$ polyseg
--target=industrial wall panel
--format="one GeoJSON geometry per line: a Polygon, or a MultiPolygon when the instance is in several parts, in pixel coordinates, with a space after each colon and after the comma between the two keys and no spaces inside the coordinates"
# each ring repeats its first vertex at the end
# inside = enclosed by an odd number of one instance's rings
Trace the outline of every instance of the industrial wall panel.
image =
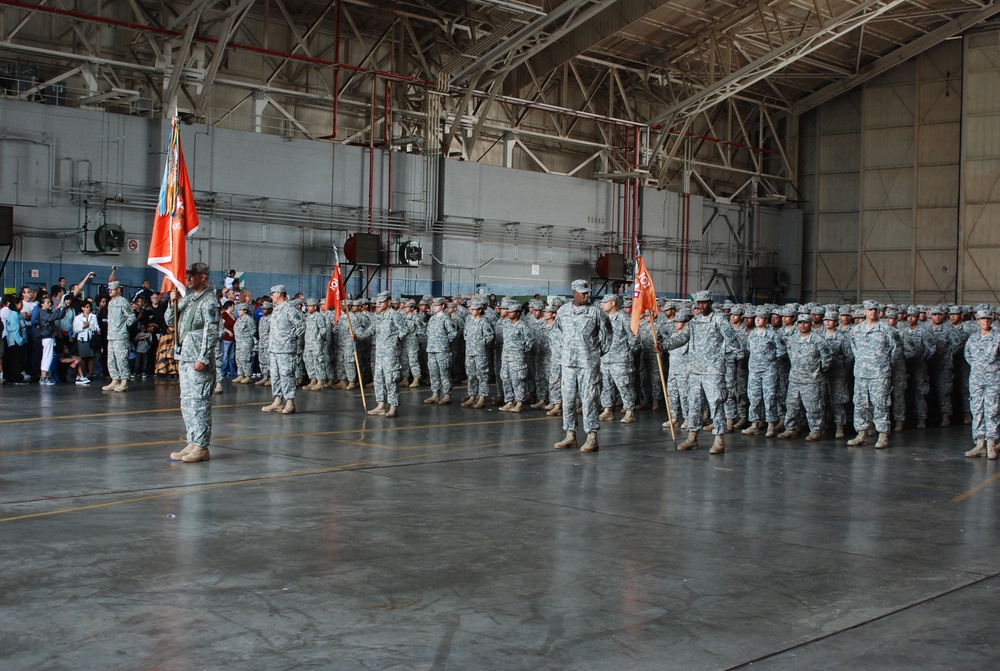
{"type": "Polygon", "coordinates": [[[995,247],[1000,246],[1000,228],[997,224],[1000,220],[1000,202],[994,201],[986,203],[966,203],[964,215],[962,222],[963,240],[966,247],[995,247]]]}
{"type": "Polygon", "coordinates": [[[859,88],[843,95],[821,107],[815,112],[817,132],[821,136],[833,133],[853,131],[858,131],[861,127],[861,106],[862,98],[859,88]]]}
{"type": "Polygon", "coordinates": [[[960,185],[960,171],[957,164],[934,166],[922,166],[917,169],[917,182],[914,195],[916,204],[918,208],[928,207],[933,208],[955,206],[958,200],[960,185]]]}
{"type": "Polygon", "coordinates": [[[819,190],[818,207],[820,211],[857,211],[859,204],[859,184],[860,176],[856,173],[847,173],[845,174],[824,174],[819,177],[819,190]]]}
{"type": "Polygon", "coordinates": [[[968,202],[982,202],[1000,200],[1000,156],[995,158],[976,160],[967,160],[963,163],[962,178],[962,185],[964,194],[968,202]]]}
{"type": "Polygon", "coordinates": [[[815,220],[816,242],[819,250],[828,251],[836,251],[857,250],[859,242],[858,217],[856,212],[832,212],[830,213],[818,213],[815,220]]]}
{"type": "Polygon", "coordinates": [[[917,260],[915,270],[915,290],[925,295],[936,292],[941,297],[937,300],[948,300],[948,296],[954,297],[956,278],[956,255],[954,249],[938,250],[922,249],[917,251],[917,260]]]}
{"type": "Polygon", "coordinates": [[[865,96],[863,121],[865,128],[877,128],[908,125],[912,125],[915,117],[915,87],[911,84],[886,87],[881,87],[874,85],[865,86],[865,96]]]}
{"type": "Polygon", "coordinates": [[[918,94],[919,100],[918,118],[922,124],[929,124],[954,121],[960,119],[962,99],[962,88],[959,80],[948,79],[931,81],[921,83],[918,94]]]}
{"type": "Polygon", "coordinates": [[[906,250],[908,255],[911,249],[914,234],[913,215],[913,208],[897,209],[886,209],[876,210],[865,210],[862,216],[862,248],[868,250],[906,250]]]}
{"type": "Polygon", "coordinates": [[[863,174],[863,209],[875,209],[911,207],[913,202],[914,195],[913,186],[913,167],[900,167],[866,170],[863,174]]]}
{"type": "MultiPolygon", "coordinates": [[[[920,81],[924,83],[934,80],[948,80],[955,81],[961,74],[963,59],[963,48],[961,40],[948,40],[936,46],[931,51],[921,55],[917,60],[918,76],[920,81]]],[[[957,79],[959,86],[961,80],[957,79]]]]}
{"type": "Polygon", "coordinates": [[[817,260],[816,291],[834,292],[851,302],[857,290],[858,272],[858,254],[854,252],[828,252],[819,255],[817,260]]]}
{"type": "Polygon", "coordinates": [[[917,159],[920,165],[944,165],[957,166],[960,160],[961,148],[961,123],[957,118],[954,122],[944,123],[933,123],[920,126],[917,159]]]}
{"type": "Polygon", "coordinates": [[[902,302],[909,299],[913,273],[913,260],[910,254],[903,254],[892,251],[883,252],[877,251],[867,251],[862,254],[861,269],[861,285],[864,289],[864,296],[883,301],[902,302]]]}
{"type": "MultiPolygon", "coordinates": [[[[1000,156],[1000,127],[997,123],[997,115],[981,115],[977,116],[966,116],[965,125],[967,142],[964,147],[966,159],[990,159],[1000,156]]],[[[996,83],[1000,87],[1000,80],[996,83]]]]}
{"type": "Polygon", "coordinates": [[[871,88],[890,87],[910,84],[914,81],[916,74],[916,63],[912,60],[903,63],[871,79],[868,85],[871,88]]]}
{"type": "Polygon", "coordinates": [[[922,207],[917,210],[916,237],[916,244],[918,248],[935,248],[950,249],[953,255],[955,254],[958,232],[958,206],[941,208],[922,207]]]}
{"type": "Polygon", "coordinates": [[[915,149],[914,129],[912,124],[900,127],[888,127],[869,129],[864,132],[863,139],[864,169],[894,167],[913,164],[915,149]]]}
{"type": "Polygon", "coordinates": [[[855,171],[859,168],[861,157],[860,133],[837,133],[822,136],[818,145],[818,152],[819,160],[816,168],[819,172],[828,173],[855,171]]]}

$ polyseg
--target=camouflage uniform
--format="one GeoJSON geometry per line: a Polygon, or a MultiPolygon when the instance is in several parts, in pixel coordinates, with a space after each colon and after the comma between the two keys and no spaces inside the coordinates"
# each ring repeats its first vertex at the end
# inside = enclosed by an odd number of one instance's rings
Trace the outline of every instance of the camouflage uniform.
{"type": "Polygon", "coordinates": [[[778,385],[779,371],[778,362],[787,356],[785,341],[768,325],[763,329],[755,328],[747,334],[748,364],[748,377],[749,421],[754,422],[765,421],[769,423],[777,422],[779,418],[778,407],[778,385]]]}
{"type": "Polygon", "coordinates": [[[409,330],[403,344],[403,363],[402,370],[403,374],[416,380],[420,380],[423,376],[420,358],[421,348],[421,341],[426,342],[426,333],[427,325],[420,313],[414,311],[405,315],[409,326],[409,330]]]}
{"type": "MultiPolygon", "coordinates": [[[[545,362],[550,356],[546,334],[547,322],[542,318],[530,314],[524,316],[524,322],[532,330],[533,338],[533,345],[529,357],[529,377],[531,381],[530,387],[534,389],[534,397],[539,400],[549,400],[550,392],[548,384],[548,367],[545,362]]],[[[539,300],[531,300],[528,307],[533,310],[544,310],[545,304],[539,300]]]]}
{"type": "Polygon", "coordinates": [[[113,380],[128,380],[130,376],[128,359],[130,339],[128,329],[138,318],[131,308],[130,302],[121,295],[109,301],[107,308],[107,333],[108,373],[113,380]]]}
{"type": "Polygon", "coordinates": [[[851,400],[849,381],[849,371],[853,366],[853,352],[850,345],[848,332],[835,328],[833,332],[824,334],[833,356],[833,360],[826,377],[833,422],[836,427],[846,426],[847,422],[846,404],[851,400]]]}
{"type": "Polygon", "coordinates": [[[500,374],[503,390],[503,397],[506,402],[523,402],[527,396],[528,359],[534,340],[534,332],[522,321],[513,322],[508,319],[504,329],[504,339],[501,357],[501,365],[500,374]]]}
{"type": "Polygon", "coordinates": [[[305,313],[304,318],[304,335],[303,360],[307,376],[311,380],[326,380],[330,378],[329,369],[328,352],[331,333],[326,315],[318,311],[311,313],[305,313]]]}
{"type": "Polygon", "coordinates": [[[889,380],[891,362],[895,356],[896,342],[889,332],[892,328],[881,320],[872,325],[862,322],[851,328],[851,346],[855,361],[854,366],[855,383],[854,388],[854,426],[860,436],[872,422],[879,433],[889,433],[890,378],[889,380]]]}
{"type": "MultiPolygon", "coordinates": [[[[221,317],[219,301],[212,290],[207,288],[197,294],[190,291],[177,303],[178,323],[177,345],[181,348],[178,363],[181,414],[185,424],[188,444],[208,448],[212,433],[211,397],[215,381],[215,368],[216,354],[220,350],[219,341],[221,317]],[[199,361],[207,367],[202,371],[194,371],[194,364],[199,361]]],[[[172,323],[174,318],[174,308],[172,303],[168,303],[164,318],[167,323],[172,323]]]]}
{"type": "MultiPolygon", "coordinates": [[[[341,317],[334,327],[336,376],[340,381],[357,382],[357,365],[354,358],[356,343],[350,339],[352,323],[355,330],[359,327],[359,314],[351,312],[349,318],[346,313],[350,311],[349,305],[347,310],[341,317]]],[[[349,300],[349,304],[354,302],[349,300]]]]}
{"type": "Polygon", "coordinates": [[[257,324],[258,334],[258,357],[262,378],[266,378],[270,377],[270,358],[269,353],[270,331],[270,325],[271,315],[267,314],[263,314],[257,324]]]}
{"type": "Polygon", "coordinates": [[[722,436],[727,428],[724,406],[727,391],[724,383],[725,369],[725,351],[727,344],[731,345],[737,338],[728,320],[723,314],[714,312],[696,315],[682,331],[670,337],[663,345],[667,350],[688,344],[688,432],[695,433],[701,429],[702,399],[704,395],[713,424],[712,431],[714,435],[722,436]]]}
{"type": "Polygon", "coordinates": [[[968,338],[964,348],[964,356],[970,367],[969,390],[971,411],[973,416],[972,429],[973,439],[1000,440],[1000,332],[994,327],[985,338],[978,333],[968,338]]]}
{"type": "Polygon", "coordinates": [[[571,301],[560,308],[553,328],[558,331],[562,346],[561,367],[561,386],[563,430],[576,432],[576,407],[578,400],[582,403],[584,431],[589,434],[599,430],[600,357],[610,346],[612,340],[611,325],[607,316],[594,304],[575,306],[571,301]]]}
{"type": "Polygon", "coordinates": [[[898,328],[890,328],[889,333],[896,343],[895,353],[890,365],[892,415],[894,422],[901,423],[906,421],[907,370],[904,347],[902,336],[898,328]]]}
{"type": "Polygon", "coordinates": [[[785,426],[787,431],[796,431],[804,414],[811,433],[817,434],[821,433],[824,414],[824,379],[823,372],[829,369],[834,359],[826,338],[810,331],[805,337],[800,333],[786,342],[790,368],[786,404],[785,426]]]}
{"type": "Polygon", "coordinates": [[[271,379],[271,391],[273,397],[291,400],[295,399],[296,385],[296,364],[300,358],[299,341],[304,335],[305,328],[303,316],[296,301],[289,300],[280,305],[275,305],[271,318],[269,351],[271,379]]]}
{"type": "Polygon", "coordinates": [[[725,348],[725,384],[727,391],[725,403],[725,413],[728,420],[733,420],[739,417],[746,417],[748,404],[747,393],[748,380],[746,375],[741,375],[741,371],[746,371],[745,367],[747,356],[746,344],[748,336],[747,332],[741,328],[732,328],[737,338],[732,341],[727,341],[725,348]]]}
{"type": "Polygon", "coordinates": [[[961,334],[947,321],[939,325],[932,325],[928,329],[935,342],[935,353],[929,362],[929,372],[931,383],[936,393],[940,413],[942,417],[949,417],[953,414],[952,397],[954,386],[954,357],[961,348],[962,344],[961,334]]]}
{"type": "Polygon", "coordinates": [[[623,312],[617,312],[613,315],[608,315],[611,326],[611,345],[600,361],[600,369],[602,377],[601,405],[606,408],[614,406],[615,390],[621,396],[623,407],[626,411],[635,409],[636,396],[633,384],[633,352],[639,347],[636,335],[632,333],[630,321],[623,312]]]}
{"type": "Polygon", "coordinates": [[[468,392],[470,397],[489,397],[489,347],[492,343],[494,338],[493,328],[488,320],[482,315],[477,318],[470,318],[466,323],[464,331],[465,349],[465,366],[468,382],[468,392]]]}
{"type": "MultiPolygon", "coordinates": [[[[688,394],[689,385],[688,360],[689,345],[685,344],[678,347],[669,349],[668,356],[667,401],[670,405],[670,412],[672,417],[676,422],[687,421],[689,417],[688,394]]],[[[690,314],[684,309],[678,316],[689,322],[690,314]]],[[[671,336],[662,333],[660,340],[662,342],[671,336]]]]}
{"type": "Polygon", "coordinates": [[[640,348],[639,362],[640,382],[640,394],[644,402],[649,400],[656,401],[663,401],[663,387],[659,375],[659,365],[657,361],[658,355],[655,349],[652,327],[647,319],[642,319],[640,323],[638,339],[640,348]]]}
{"type": "Polygon", "coordinates": [[[446,310],[442,310],[433,314],[427,324],[427,355],[431,389],[433,394],[450,395],[452,388],[451,372],[452,350],[452,343],[460,333],[455,320],[446,310]]]}
{"type": "Polygon", "coordinates": [[[238,376],[248,378],[252,376],[254,338],[256,334],[256,324],[253,317],[248,313],[239,317],[234,324],[235,352],[235,360],[238,376]]]}
{"type": "Polygon", "coordinates": [[[936,350],[936,343],[929,330],[922,326],[916,325],[912,328],[907,324],[903,324],[898,330],[901,336],[908,377],[907,384],[913,395],[915,416],[918,422],[925,422],[928,416],[928,410],[927,397],[930,392],[930,383],[928,371],[928,361],[933,357],[936,350]]]}
{"type": "MultiPolygon", "coordinates": [[[[542,336],[547,340],[546,347],[549,356],[544,360],[547,374],[547,385],[549,392],[549,402],[554,405],[562,403],[561,377],[562,371],[561,361],[562,357],[562,345],[561,332],[554,328],[555,321],[545,324],[541,332],[542,336]]],[[[547,310],[556,308],[546,308],[547,310]]]]}
{"type": "Polygon", "coordinates": [[[383,311],[369,314],[371,320],[363,333],[365,339],[373,339],[374,363],[373,373],[375,385],[375,397],[377,402],[384,403],[394,407],[399,405],[399,398],[397,382],[401,374],[399,366],[399,349],[409,330],[409,325],[403,314],[394,309],[388,308],[383,311]]]}

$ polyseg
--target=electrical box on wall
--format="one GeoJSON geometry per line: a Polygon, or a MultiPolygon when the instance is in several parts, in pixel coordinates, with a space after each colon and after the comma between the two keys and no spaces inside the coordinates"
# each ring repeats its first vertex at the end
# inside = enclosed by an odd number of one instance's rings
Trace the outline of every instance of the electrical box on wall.
{"type": "Polygon", "coordinates": [[[597,274],[601,279],[622,281],[626,280],[626,260],[623,254],[619,253],[606,253],[599,256],[596,262],[595,267],[597,274]]]}
{"type": "Polygon", "coordinates": [[[398,264],[405,266],[419,266],[422,261],[422,249],[420,245],[411,241],[401,242],[398,251],[398,264]]]}

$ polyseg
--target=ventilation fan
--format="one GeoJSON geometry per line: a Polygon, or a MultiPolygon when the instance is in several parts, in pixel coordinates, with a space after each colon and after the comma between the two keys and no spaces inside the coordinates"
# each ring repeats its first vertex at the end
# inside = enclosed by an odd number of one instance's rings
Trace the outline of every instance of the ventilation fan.
{"type": "Polygon", "coordinates": [[[120,226],[112,224],[103,224],[97,228],[94,234],[94,243],[97,250],[104,253],[121,253],[125,243],[125,234],[123,230],[120,226]]]}
{"type": "Polygon", "coordinates": [[[419,266],[422,260],[422,248],[417,244],[411,241],[400,243],[399,250],[399,264],[409,266],[419,266]]]}

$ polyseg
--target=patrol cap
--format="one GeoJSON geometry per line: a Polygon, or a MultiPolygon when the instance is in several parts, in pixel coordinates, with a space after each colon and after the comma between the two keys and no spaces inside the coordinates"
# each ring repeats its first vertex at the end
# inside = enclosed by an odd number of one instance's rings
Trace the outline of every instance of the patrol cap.
{"type": "Polygon", "coordinates": [[[515,301],[510,301],[507,308],[509,312],[522,312],[522,306],[519,302],[515,301]]]}
{"type": "Polygon", "coordinates": [[[878,302],[874,300],[866,300],[861,304],[864,310],[872,309],[876,309],[876,311],[880,307],[878,302]]]}
{"type": "Polygon", "coordinates": [[[928,312],[931,314],[935,314],[944,315],[946,310],[941,305],[935,305],[930,308],[928,312]]]}
{"type": "Polygon", "coordinates": [[[305,302],[306,306],[315,306],[319,307],[320,303],[319,299],[315,298],[308,298],[305,302]]]}
{"type": "Polygon", "coordinates": [[[838,312],[833,310],[827,310],[824,314],[824,321],[828,320],[833,321],[838,321],[838,312]]]}
{"type": "Polygon", "coordinates": [[[467,307],[470,309],[483,309],[483,304],[480,298],[473,298],[468,300],[467,307]]]}
{"type": "Polygon", "coordinates": [[[601,298],[601,304],[608,303],[617,303],[617,298],[618,298],[616,294],[607,294],[601,298]]]}
{"type": "Polygon", "coordinates": [[[677,308],[674,302],[665,299],[662,303],[661,310],[676,310],[677,308]]]}
{"type": "Polygon", "coordinates": [[[674,322],[684,322],[692,320],[692,314],[690,310],[686,308],[682,308],[678,310],[673,319],[674,322]]]}
{"type": "Polygon", "coordinates": [[[848,306],[842,306],[838,308],[838,314],[841,315],[848,315],[848,316],[852,315],[852,309],[848,306]]]}
{"type": "Polygon", "coordinates": [[[206,263],[200,262],[192,262],[187,270],[187,274],[209,274],[209,267],[206,263]]]}
{"type": "Polygon", "coordinates": [[[625,298],[623,301],[623,307],[627,308],[632,307],[633,303],[633,299],[629,298],[625,298]]]}
{"type": "Polygon", "coordinates": [[[418,306],[421,305],[427,305],[429,304],[427,299],[425,298],[420,298],[422,299],[418,302],[418,306]]]}
{"type": "Polygon", "coordinates": [[[957,305],[953,305],[948,307],[948,314],[951,315],[953,314],[958,315],[962,315],[962,307],[957,305]]]}
{"type": "Polygon", "coordinates": [[[446,304],[446,299],[442,297],[436,297],[432,299],[431,304],[435,306],[442,306],[446,304]]]}
{"type": "Polygon", "coordinates": [[[821,306],[817,306],[812,307],[809,311],[810,315],[825,315],[825,309],[821,306]]]}
{"type": "Polygon", "coordinates": [[[285,285],[281,284],[271,286],[269,293],[273,294],[276,293],[280,293],[284,294],[287,292],[285,285]]]}
{"type": "Polygon", "coordinates": [[[387,291],[382,291],[377,294],[373,302],[380,303],[391,300],[391,293],[387,291]]]}
{"type": "Polygon", "coordinates": [[[743,306],[739,305],[733,305],[730,310],[730,315],[734,315],[743,316],[744,314],[744,310],[743,306]]]}
{"type": "Polygon", "coordinates": [[[887,309],[885,313],[885,318],[897,319],[899,318],[899,314],[898,310],[892,309],[887,309]]]}
{"type": "Polygon", "coordinates": [[[237,304],[237,310],[250,311],[250,307],[249,304],[245,303],[239,303],[241,304],[237,304]]]}
{"type": "Polygon", "coordinates": [[[544,302],[540,300],[536,299],[529,300],[529,309],[534,310],[543,310],[545,306],[544,302]]]}
{"type": "Polygon", "coordinates": [[[107,288],[108,290],[112,290],[119,289],[120,287],[120,282],[118,281],[112,281],[107,284],[107,288]]]}
{"type": "Polygon", "coordinates": [[[857,309],[853,311],[852,316],[854,318],[865,318],[865,315],[863,310],[861,309],[857,309]]]}
{"type": "Polygon", "coordinates": [[[795,317],[797,313],[796,308],[790,305],[787,305],[780,308],[778,312],[782,317],[795,317]]]}
{"type": "Polygon", "coordinates": [[[695,293],[693,297],[693,302],[713,302],[713,297],[712,292],[708,290],[703,290],[695,293]]]}
{"type": "Polygon", "coordinates": [[[544,312],[549,313],[557,313],[559,308],[555,305],[548,305],[544,308],[544,312]]]}
{"type": "Polygon", "coordinates": [[[812,321],[810,315],[807,313],[798,313],[796,321],[798,323],[811,323],[812,321]]]}
{"type": "MultiPolygon", "coordinates": [[[[261,306],[262,309],[273,309],[273,303],[269,301],[264,301],[261,306]]],[[[353,302],[351,301],[347,301],[347,304],[349,305],[353,302]]]]}
{"type": "Polygon", "coordinates": [[[581,279],[576,279],[571,284],[571,288],[574,292],[581,293],[590,293],[591,289],[590,283],[588,281],[581,279]]]}
{"type": "Polygon", "coordinates": [[[917,306],[909,306],[906,310],[906,317],[913,316],[919,316],[920,312],[920,308],[917,306]]]}
{"type": "Polygon", "coordinates": [[[760,317],[767,318],[771,315],[771,310],[766,306],[758,306],[754,312],[754,317],[760,317]]]}
{"type": "Polygon", "coordinates": [[[976,314],[976,319],[982,319],[984,318],[989,319],[993,318],[992,312],[988,309],[982,309],[976,311],[975,316],[976,314]]]}
{"type": "Polygon", "coordinates": [[[415,300],[414,299],[410,299],[406,302],[405,306],[408,307],[416,308],[417,304],[415,300]]]}

